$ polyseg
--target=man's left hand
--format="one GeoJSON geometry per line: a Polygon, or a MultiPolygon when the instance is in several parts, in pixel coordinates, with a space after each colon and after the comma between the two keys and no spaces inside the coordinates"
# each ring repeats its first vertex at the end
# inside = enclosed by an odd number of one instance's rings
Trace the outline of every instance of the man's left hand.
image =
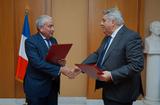
{"type": "Polygon", "coordinates": [[[111,81],[111,72],[107,71],[103,71],[103,73],[99,74],[97,74],[98,80],[102,81],[106,81],[107,82],[111,81]]]}

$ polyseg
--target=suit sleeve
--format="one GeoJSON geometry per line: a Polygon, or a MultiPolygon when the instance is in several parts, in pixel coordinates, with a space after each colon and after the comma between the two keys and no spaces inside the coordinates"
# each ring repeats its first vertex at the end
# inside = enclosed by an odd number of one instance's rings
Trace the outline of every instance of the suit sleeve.
{"type": "Polygon", "coordinates": [[[54,65],[47,62],[41,57],[37,48],[34,42],[32,41],[34,40],[30,40],[26,39],[25,44],[25,48],[26,54],[28,58],[29,63],[33,68],[42,72],[48,73],[49,74],[53,76],[57,76],[59,75],[60,67],[61,66],[54,65]]]}
{"type": "Polygon", "coordinates": [[[101,48],[102,50],[102,45],[104,44],[104,40],[106,39],[103,39],[101,43],[101,44],[97,50],[89,55],[82,63],[85,64],[93,64],[97,63],[97,62],[99,55],[101,48]]]}
{"type": "Polygon", "coordinates": [[[126,79],[130,79],[135,76],[138,75],[140,75],[141,70],[142,71],[144,63],[143,49],[142,44],[141,38],[136,34],[137,35],[133,35],[135,36],[131,38],[130,39],[126,44],[126,51],[125,58],[127,62],[125,65],[123,65],[120,67],[116,69],[111,71],[112,78],[114,83],[117,83],[122,82],[126,79]]]}
{"type": "Polygon", "coordinates": [[[93,53],[89,55],[82,63],[83,64],[95,64],[97,61],[98,56],[97,53],[93,53]]]}

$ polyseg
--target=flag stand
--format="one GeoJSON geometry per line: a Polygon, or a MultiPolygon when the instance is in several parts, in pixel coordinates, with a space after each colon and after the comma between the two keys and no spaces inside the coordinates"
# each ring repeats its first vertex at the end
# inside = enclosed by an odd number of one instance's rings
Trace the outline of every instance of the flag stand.
{"type": "Polygon", "coordinates": [[[23,82],[23,78],[24,78],[28,62],[28,59],[25,52],[25,40],[30,37],[30,30],[28,18],[29,10],[27,9],[25,9],[25,17],[24,15],[25,19],[24,17],[23,31],[22,32],[20,44],[19,51],[18,59],[17,64],[16,76],[16,80],[21,81],[19,82],[23,82]]]}

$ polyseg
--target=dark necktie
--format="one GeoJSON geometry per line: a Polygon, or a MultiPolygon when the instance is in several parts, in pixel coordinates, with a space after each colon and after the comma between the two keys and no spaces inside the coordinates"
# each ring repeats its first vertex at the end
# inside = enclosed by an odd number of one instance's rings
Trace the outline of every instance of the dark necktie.
{"type": "Polygon", "coordinates": [[[97,66],[101,68],[104,60],[103,61],[104,56],[109,44],[112,37],[110,36],[109,35],[106,39],[105,43],[101,52],[98,58],[97,62],[97,66]]]}
{"type": "Polygon", "coordinates": [[[51,43],[49,39],[44,39],[48,42],[47,43],[48,48],[52,47],[51,46],[51,43]]]}

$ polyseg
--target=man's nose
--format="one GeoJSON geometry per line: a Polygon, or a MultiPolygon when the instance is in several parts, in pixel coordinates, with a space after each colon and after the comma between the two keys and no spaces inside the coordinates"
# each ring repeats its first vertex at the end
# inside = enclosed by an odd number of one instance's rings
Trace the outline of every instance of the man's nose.
{"type": "Polygon", "coordinates": [[[102,23],[101,21],[100,26],[104,26],[103,21],[102,23]]]}

